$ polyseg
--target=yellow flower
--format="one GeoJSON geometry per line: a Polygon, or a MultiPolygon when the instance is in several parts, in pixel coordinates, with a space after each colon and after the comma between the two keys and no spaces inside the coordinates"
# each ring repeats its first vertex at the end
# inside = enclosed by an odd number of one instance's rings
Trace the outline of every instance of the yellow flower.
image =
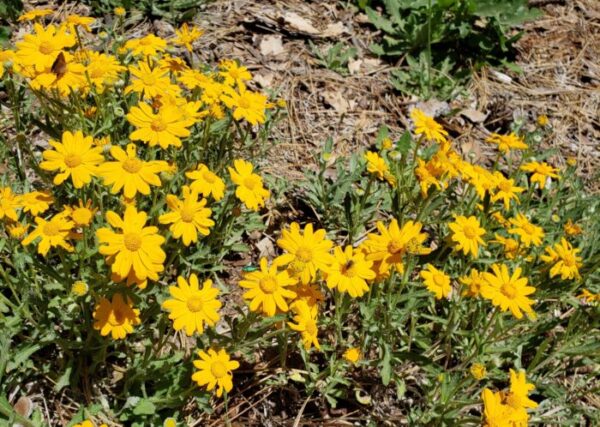
{"type": "Polygon", "coordinates": [[[283,230],[281,238],[277,240],[277,245],[286,252],[277,258],[277,262],[283,265],[288,265],[288,269],[293,277],[298,277],[303,284],[308,284],[317,277],[317,271],[327,271],[329,265],[333,262],[333,258],[329,252],[334,243],[326,238],[326,231],[323,229],[313,231],[313,224],[306,224],[303,235],[300,231],[299,223],[293,222],[288,230],[283,230]]]}
{"type": "Polygon", "coordinates": [[[18,21],[19,22],[27,21],[31,21],[36,19],[39,17],[43,17],[49,15],[53,13],[53,10],[48,8],[44,8],[46,9],[34,9],[27,12],[25,12],[19,16],[18,21]]]}
{"type": "Polygon", "coordinates": [[[334,259],[326,271],[326,281],[327,285],[330,289],[337,288],[338,291],[343,293],[347,292],[353,298],[361,297],[369,288],[366,281],[374,279],[376,275],[371,269],[373,262],[365,260],[365,254],[352,248],[351,244],[342,249],[342,247],[336,246],[333,253],[334,259]]]}
{"type": "Polygon", "coordinates": [[[526,247],[530,247],[531,245],[538,246],[542,244],[542,240],[544,237],[544,232],[542,228],[531,223],[524,214],[518,213],[516,217],[509,220],[514,228],[508,230],[509,233],[518,235],[521,242],[526,247]]]}
{"type": "Polygon", "coordinates": [[[154,97],[165,94],[171,94],[175,95],[179,94],[180,90],[178,86],[171,84],[168,74],[168,70],[159,67],[151,68],[146,62],[139,62],[137,68],[132,66],[128,68],[133,78],[131,82],[125,89],[126,94],[133,92],[138,93],[142,96],[150,97],[154,97]]]}
{"type": "Polygon", "coordinates": [[[17,209],[21,207],[21,196],[14,193],[10,187],[0,187],[0,219],[3,219],[5,217],[13,221],[17,221],[18,218],[17,213],[17,209]]]}
{"type": "Polygon", "coordinates": [[[355,365],[360,361],[361,357],[361,353],[360,348],[356,347],[351,347],[346,350],[343,355],[344,359],[351,363],[355,365]]]}
{"type": "Polygon", "coordinates": [[[537,122],[539,126],[544,127],[548,126],[549,122],[549,120],[547,116],[543,114],[541,115],[539,115],[537,119],[537,122]]]}
{"type": "Polygon", "coordinates": [[[15,239],[20,240],[24,237],[29,227],[29,224],[23,224],[19,222],[17,222],[7,226],[8,231],[10,236],[15,239]]]}
{"type": "Polygon", "coordinates": [[[75,282],[74,282],[71,288],[71,292],[75,295],[79,297],[86,295],[89,290],[89,287],[86,282],[82,281],[77,281],[75,282]]]}
{"type": "Polygon", "coordinates": [[[163,422],[163,427],[177,427],[177,423],[176,419],[172,417],[167,417],[163,422]]]}
{"type": "Polygon", "coordinates": [[[225,185],[224,181],[214,173],[204,164],[199,163],[196,170],[186,172],[186,177],[194,181],[190,185],[191,189],[200,193],[205,197],[212,196],[216,202],[222,199],[224,195],[225,185]]]}
{"type": "Polygon", "coordinates": [[[225,85],[234,86],[242,86],[247,81],[252,79],[252,75],[246,67],[239,65],[236,61],[228,60],[224,60],[219,63],[219,67],[221,70],[218,74],[223,77],[225,85]]]}
{"type": "Polygon", "coordinates": [[[410,115],[415,127],[415,135],[421,135],[428,140],[440,143],[446,142],[448,132],[443,129],[443,127],[432,118],[419,109],[413,108],[410,115]]]}
{"type": "Polygon", "coordinates": [[[420,158],[417,158],[417,165],[415,169],[415,175],[419,181],[421,193],[424,197],[426,196],[430,187],[435,186],[439,192],[447,185],[440,179],[443,175],[443,171],[436,162],[430,161],[426,162],[420,158]]]}
{"type": "Polygon", "coordinates": [[[78,131],[73,134],[67,130],[62,136],[62,143],[51,140],[49,143],[55,150],[44,150],[43,155],[45,160],[40,163],[40,168],[50,171],[58,170],[61,172],[55,176],[53,182],[55,185],[59,185],[65,181],[70,176],[75,188],[81,188],[90,182],[92,178],[97,172],[97,168],[104,160],[102,154],[102,147],[95,147],[91,136],[84,136],[82,132],[78,131]]]}
{"type": "Polygon", "coordinates": [[[95,22],[95,18],[82,16],[75,14],[66,16],[66,23],[68,28],[72,31],[74,31],[74,27],[79,26],[83,28],[88,32],[92,32],[90,26],[95,22]]]}
{"type": "Polygon", "coordinates": [[[545,250],[548,255],[541,255],[541,260],[548,264],[552,265],[550,272],[550,277],[554,277],[560,275],[563,280],[572,279],[580,279],[579,269],[582,265],[582,258],[577,255],[582,249],[575,248],[563,237],[560,242],[555,244],[554,247],[546,247],[545,250]]]}
{"type": "Polygon", "coordinates": [[[156,114],[152,111],[152,107],[144,102],[140,102],[137,107],[132,107],[130,113],[126,116],[129,122],[137,128],[137,129],[130,134],[130,139],[134,141],[139,140],[147,144],[151,147],[158,145],[165,150],[170,146],[181,147],[182,143],[180,138],[188,137],[190,134],[179,108],[175,106],[171,106],[167,105],[160,108],[156,114]]]}
{"type": "Polygon", "coordinates": [[[21,195],[20,201],[24,212],[30,212],[33,216],[37,216],[42,213],[46,211],[54,201],[53,196],[48,192],[33,191],[28,193],[21,195]]]}
{"type": "Polygon", "coordinates": [[[443,271],[436,269],[432,264],[427,264],[426,270],[421,271],[420,275],[424,282],[428,290],[434,294],[436,299],[440,299],[443,297],[447,298],[450,294],[452,288],[450,282],[450,277],[446,275],[443,271]]]}
{"type": "Polygon", "coordinates": [[[468,287],[468,289],[465,289],[462,294],[463,296],[467,296],[475,298],[479,296],[481,292],[481,289],[484,284],[484,278],[482,274],[478,270],[474,268],[470,270],[470,274],[459,278],[460,282],[468,287]]]}
{"type": "Polygon", "coordinates": [[[258,175],[253,173],[253,164],[244,160],[239,159],[234,161],[234,168],[228,167],[229,172],[232,180],[237,187],[235,193],[237,198],[245,204],[247,208],[256,211],[265,205],[265,200],[270,197],[270,192],[263,187],[262,178],[258,175]]]}
{"type": "Polygon", "coordinates": [[[40,217],[36,217],[35,221],[37,225],[36,229],[27,236],[22,242],[24,246],[28,245],[38,238],[41,238],[38,244],[37,250],[39,254],[45,256],[50,248],[53,247],[59,246],[68,251],[72,251],[73,248],[66,240],[69,236],[74,224],[70,221],[64,218],[64,216],[59,214],[54,216],[48,221],[40,217]]]}
{"type": "Polygon", "coordinates": [[[122,190],[125,197],[130,199],[134,197],[138,192],[145,195],[150,194],[150,185],[161,186],[161,182],[158,174],[169,169],[168,164],[164,161],[143,161],[136,156],[136,148],[135,144],[128,144],[126,153],[121,147],[115,146],[110,149],[110,153],[117,160],[112,162],[106,162],[99,167],[98,173],[103,179],[105,185],[112,185],[111,193],[115,194],[122,190]]]}
{"type": "Polygon", "coordinates": [[[486,376],[486,370],[485,366],[479,363],[475,363],[470,367],[470,372],[474,379],[478,380],[479,381],[485,378],[486,376]]]}
{"type": "MultiPolygon", "coordinates": [[[[80,423],[75,424],[71,427],[95,427],[95,424],[90,420],[85,420],[80,423]]],[[[104,423],[98,426],[99,427],[108,427],[107,424],[104,423]]]]}
{"type": "Polygon", "coordinates": [[[317,306],[310,307],[304,300],[298,300],[292,304],[292,310],[297,314],[292,318],[295,323],[291,322],[288,322],[288,326],[295,331],[300,332],[305,350],[309,350],[313,346],[319,350],[320,350],[320,345],[318,341],[318,328],[317,324],[318,310],[317,306]]]}
{"type": "Polygon", "coordinates": [[[474,216],[467,217],[463,216],[455,216],[455,222],[448,224],[453,233],[451,237],[452,241],[457,242],[457,250],[462,250],[464,255],[466,255],[470,253],[473,258],[477,258],[479,249],[479,245],[485,246],[486,245],[481,236],[485,235],[486,231],[480,225],[478,219],[474,216]]]}
{"type": "Polygon", "coordinates": [[[514,179],[507,178],[503,176],[500,172],[495,172],[494,175],[496,192],[491,197],[492,203],[502,199],[505,209],[508,210],[510,206],[510,201],[514,199],[517,204],[519,203],[519,198],[518,193],[524,192],[524,188],[520,187],[514,185],[514,179]]]}
{"type": "Polygon", "coordinates": [[[17,49],[15,53],[17,63],[19,67],[29,67],[38,72],[42,72],[51,68],[58,55],[66,48],[74,46],[76,42],[75,38],[72,34],[68,33],[66,27],[57,27],[53,25],[49,25],[46,27],[36,23],[34,26],[35,34],[25,34],[22,41],[16,43],[17,49]]]}
{"type": "Polygon", "coordinates": [[[125,49],[131,50],[133,55],[155,56],[157,53],[162,52],[166,49],[167,45],[165,40],[152,34],[148,34],[145,37],[133,39],[127,41],[124,46],[125,49]]]}
{"type": "Polygon", "coordinates": [[[534,385],[526,382],[526,372],[522,370],[517,373],[512,369],[510,369],[510,387],[508,392],[504,396],[506,403],[514,409],[536,408],[539,405],[534,401],[528,398],[528,393],[535,389],[534,385]]]}
{"type": "Polygon", "coordinates": [[[515,259],[516,256],[521,254],[519,242],[517,240],[510,238],[506,238],[498,234],[495,234],[495,240],[490,241],[492,242],[501,244],[504,248],[504,254],[506,258],[510,260],[515,259]]]}
{"type": "Polygon", "coordinates": [[[139,309],[133,308],[133,304],[127,296],[124,300],[124,296],[118,293],[113,296],[111,301],[103,297],[97,304],[93,313],[94,322],[93,327],[95,330],[99,330],[102,336],[111,335],[113,339],[124,339],[126,335],[133,332],[133,327],[141,323],[139,315],[139,309]]]}
{"type": "Polygon", "coordinates": [[[158,280],[158,273],[164,271],[163,263],[166,256],[160,245],[164,244],[165,238],[158,234],[158,228],[153,226],[145,227],[148,218],[146,212],[139,212],[133,207],[127,207],[122,220],[113,210],[106,213],[106,219],[113,228],[121,229],[122,233],[117,233],[110,229],[105,227],[98,229],[96,233],[100,244],[99,253],[107,256],[108,263],[112,265],[112,271],[124,279],[132,270],[138,279],[143,280],[147,278],[158,280]]]}
{"type": "Polygon", "coordinates": [[[97,209],[91,207],[92,200],[89,198],[85,205],[80,198],[79,203],[80,204],[70,207],[70,211],[69,215],[72,220],[76,226],[83,227],[88,226],[92,221],[97,210],[97,209]]]}
{"type": "Polygon", "coordinates": [[[290,289],[297,294],[295,301],[302,300],[306,302],[310,307],[317,306],[325,300],[325,295],[321,291],[318,285],[314,284],[305,284],[299,283],[290,289]]]}
{"type": "Polygon", "coordinates": [[[126,13],[126,9],[122,7],[116,7],[113,11],[113,13],[117,16],[121,17],[125,15],[126,13]]]}
{"type": "Polygon", "coordinates": [[[583,289],[580,295],[576,296],[579,298],[583,299],[586,303],[590,304],[594,304],[598,302],[600,302],[600,293],[596,294],[595,294],[591,292],[587,289],[583,289]]]}
{"type": "Polygon", "coordinates": [[[577,158],[572,156],[567,158],[567,163],[569,166],[574,167],[577,165],[577,158]]]}
{"type": "Polygon", "coordinates": [[[238,121],[244,119],[253,125],[261,124],[265,122],[265,111],[267,102],[267,98],[265,95],[247,90],[245,84],[240,84],[237,91],[227,86],[221,87],[224,93],[221,97],[222,102],[229,108],[233,110],[233,118],[238,121]]]}
{"type": "Polygon", "coordinates": [[[521,166],[521,170],[532,173],[531,178],[531,183],[538,183],[540,189],[544,189],[547,179],[554,178],[559,178],[558,169],[551,166],[544,162],[540,162],[532,161],[521,166]]]}
{"type": "Polygon", "coordinates": [[[266,258],[261,258],[260,263],[260,270],[246,273],[244,273],[244,278],[239,282],[240,287],[250,289],[243,294],[244,299],[249,302],[249,307],[251,311],[259,311],[268,316],[275,316],[277,308],[283,312],[287,312],[289,308],[286,300],[295,299],[296,293],[286,288],[296,283],[296,281],[288,275],[287,271],[278,272],[279,263],[275,262],[269,267],[266,258]]]}
{"type": "Polygon", "coordinates": [[[196,275],[192,273],[189,278],[189,284],[184,277],[179,276],[177,280],[177,286],[170,286],[169,290],[172,298],[165,301],[161,306],[166,310],[170,312],[169,317],[173,322],[173,328],[178,331],[184,329],[187,336],[191,336],[195,332],[202,334],[204,331],[204,324],[210,326],[214,326],[220,317],[218,311],[221,307],[221,303],[217,298],[219,290],[213,287],[211,280],[205,280],[201,289],[199,286],[199,282],[196,275]]]}
{"type": "Polygon", "coordinates": [[[381,143],[382,150],[389,150],[394,147],[392,146],[394,145],[392,140],[389,138],[384,138],[381,143]]]}
{"type": "Polygon", "coordinates": [[[185,246],[198,242],[198,233],[206,236],[210,234],[209,228],[215,225],[214,221],[210,219],[212,212],[209,208],[205,207],[207,202],[204,198],[198,200],[198,192],[191,190],[188,186],[183,186],[183,200],[178,199],[176,195],[167,195],[166,199],[168,207],[172,212],[160,215],[159,220],[160,224],[172,224],[169,228],[172,233],[174,238],[179,239],[181,238],[185,246]]]}
{"type": "Polygon", "coordinates": [[[510,310],[513,315],[518,319],[522,319],[522,311],[530,315],[535,315],[531,306],[534,301],[526,297],[535,292],[535,287],[528,286],[528,279],[521,276],[522,269],[517,267],[511,276],[507,266],[503,264],[493,264],[492,269],[493,273],[485,272],[483,274],[485,281],[484,285],[481,289],[481,295],[485,298],[491,301],[493,305],[499,307],[503,311],[510,310]]]}
{"type": "Polygon", "coordinates": [[[192,380],[196,382],[199,386],[206,386],[207,391],[211,391],[217,387],[216,396],[221,397],[224,391],[227,393],[231,391],[233,387],[233,376],[232,371],[239,368],[239,362],[231,360],[230,357],[224,349],[220,349],[218,352],[213,349],[209,349],[208,353],[201,350],[197,353],[200,359],[193,362],[194,366],[199,370],[192,375],[192,380]]]}
{"type": "Polygon", "coordinates": [[[103,93],[104,89],[113,85],[118,81],[120,74],[126,70],[126,67],[122,66],[114,56],[94,51],[86,51],[87,57],[86,74],[89,78],[90,81],[99,93],[103,93]]]}
{"type": "Polygon", "coordinates": [[[372,174],[376,176],[380,180],[386,180],[391,185],[395,185],[396,181],[395,177],[390,174],[389,168],[387,164],[383,158],[379,154],[375,152],[367,151],[365,154],[365,158],[367,161],[367,171],[372,174]]]}
{"type": "Polygon", "coordinates": [[[365,244],[368,251],[367,259],[380,263],[378,271],[378,274],[383,274],[393,267],[400,273],[404,273],[403,259],[406,254],[416,255],[425,255],[431,253],[432,250],[423,246],[424,241],[428,238],[428,233],[421,233],[422,224],[418,222],[409,221],[400,228],[396,219],[394,218],[387,229],[381,220],[377,222],[377,228],[380,234],[369,233],[365,244]]]}
{"type": "Polygon", "coordinates": [[[486,193],[491,194],[495,189],[497,185],[497,181],[491,172],[477,165],[472,165],[465,161],[460,171],[464,179],[475,188],[479,198],[482,200],[485,198],[486,193]]]}
{"type": "Polygon", "coordinates": [[[159,67],[163,69],[167,70],[177,76],[181,72],[189,69],[189,67],[184,60],[178,57],[174,57],[167,54],[164,54],[158,62],[159,67]]]}
{"type": "Polygon", "coordinates": [[[190,28],[185,22],[179,30],[175,30],[176,37],[173,41],[174,44],[180,45],[186,47],[187,50],[191,52],[193,48],[192,46],[193,42],[200,38],[204,32],[200,29],[194,26],[190,28]]]}
{"type": "Polygon", "coordinates": [[[482,398],[484,406],[484,427],[513,427],[511,420],[513,412],[512,408],[502,402],[502,394],[499,392],[493,392],[489,389],[485,388],[482,393],[482,398]]]}
{"type": "Polygon", "coordinates": [[[580,225],[573,223],[571,219],[568,219],[567,223],[564,226],[564,232],[569,236],[575,236],[579,235],[583,233],[582,227],[580,225]]]}
{"type": "Polygon", "coordinates": [[[500,135],[493,132],[486,140],[486,142],[497,145],[499,150],[504,153],[507,153],[511,150],[516,149],[520,150],[527,149],[528,147],[521,137],[511,132],[509,135],[500,135]]]}

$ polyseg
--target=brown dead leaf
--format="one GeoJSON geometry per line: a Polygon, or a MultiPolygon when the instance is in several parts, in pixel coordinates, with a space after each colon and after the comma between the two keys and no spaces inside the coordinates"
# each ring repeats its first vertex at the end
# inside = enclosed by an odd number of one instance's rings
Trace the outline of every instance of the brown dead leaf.
{"type": "Polygon", "coordinates": [[[276,253],[272,240],[268,237],[265,237],[256,244],[256,247],[259,251],[259,258],[265,257],[270,259],[275,257],[276,253]]]}
{"type": "Polygon", "coordinates": [[[253,76],[253,80],[257,83],[263,88],[266,88],[271,87],[274,78],[274,74],[271,72],[265,71],[267,72],[263,72],[255,73],[253,76]]]}
{"type": "Polygon", "coordinates": [[[341,22],[336,22],[338,23],[332,23],[328,24],[322,34],[323,37],[337,37],[345,33],[348,33],[348,30],[345,25],[341,22]]]}
{"type": "Polygon", "coordinates": [[[355,59],[349,59],[348,64],[348,69],[351,75],[359,74],[363,61],[362,59],[358,59],[354,60],[355,59]]]}
{"type": "Polygon", "coordinates": [[[283,46],[282,39],[282,35],[269,35],[264,37],[261,41],[259,46],[261,54],[265,56],[273,55],[277,55],[284,52],[285,50],[283,46]]]}
{"type": "Polygon", "coordinates": [[[469,120],[474,123],[480,123],[484,122],[488,115],[480,111],[474,109],[468,108],[461,110],[459,114],[465,117],[469,120]]]}
{"type": "Polygon", "coordinates": [[[294,12],[286,12],[283,16],[284,22],[297,31],[313,35],[319,35],[320,31],[313,26],[311,22],[304,18],[294,12]]]}
{"type": "Polygon", "coordinates": [[[21,396],[14,405],[14,410],[21,416],[25,418],[29,418],[33,411],[34,404],[32,400],[26,396],[21,396]]]}
{"type": "Polygon", "coordinates": [[[345,113],[354,108],[355,104],[355,101],[347,99],[339,90],[337,91],[325,90],[322,95],[325,102],[327,104],[334,108],[338,113],[345,113]]]}

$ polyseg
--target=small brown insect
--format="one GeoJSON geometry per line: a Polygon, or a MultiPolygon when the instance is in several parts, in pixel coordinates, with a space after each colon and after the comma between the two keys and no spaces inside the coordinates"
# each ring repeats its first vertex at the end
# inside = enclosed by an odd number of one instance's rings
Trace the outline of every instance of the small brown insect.
{"type": "Polygon", "coordinates": [[[67,71],[67,64],[63,52],[60,52],[53,63],[51,68],[51,72],[55,74],[57,76],[57,80],[63,77],[67,71]]]}
{"type": "Polygon", "coordinates": [[[349,260],[344,266],[344,270],[346,270],[346,271],[350,269],[354,266],[354,262],[353,260],[349,260]]]}

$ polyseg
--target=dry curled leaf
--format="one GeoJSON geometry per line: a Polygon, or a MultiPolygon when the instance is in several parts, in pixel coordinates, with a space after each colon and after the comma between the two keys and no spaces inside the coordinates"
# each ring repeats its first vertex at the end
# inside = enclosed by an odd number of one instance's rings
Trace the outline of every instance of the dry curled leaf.
{"type": "Polygon", "coordinates": [[[307,34],[316,35],[320,34],[320,31],[313,26],[311,22],[304,18],[294,12],[286,12],[283,16],[284,22],[297,31],[302,32],[307,34]]]}
{"type": "Polygon", "coordinates": [[[273,55],[277,55],[285,51],[282,40],[282,36],[278,35],[269,35],[264,37],[261,41],[259,46],[261,54],[265,56],[273,55]]]}

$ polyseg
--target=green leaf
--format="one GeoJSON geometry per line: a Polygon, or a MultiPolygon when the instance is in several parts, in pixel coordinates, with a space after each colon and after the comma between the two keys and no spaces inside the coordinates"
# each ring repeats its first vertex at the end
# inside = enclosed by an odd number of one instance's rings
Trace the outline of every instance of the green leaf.
{"type": "Polygon", "coordinates": [[[133,414],[136,415],[150,415],[154,414],[156,410],[156,406],[148,399],[141,399],[133,410],[133,414]]]}
{"type": "Polygon", "coordinates": [[[381,364],[381,372],[380,372],[382,380],[383,385],[387,386],[390,383],[392,374],[391,357],[391,352],[387,344],[384,348],[384,353],[383,358],[381,364]]]}
{"type": "Polygon", "coordinates": [[[412,139],[411,135],[409,131],[407,131],[403,133],[403,134],[400,138],[396,143],[396,149],[401,153],[404,155],[408,154],[411,148],[412,144],[412,139]]]}

